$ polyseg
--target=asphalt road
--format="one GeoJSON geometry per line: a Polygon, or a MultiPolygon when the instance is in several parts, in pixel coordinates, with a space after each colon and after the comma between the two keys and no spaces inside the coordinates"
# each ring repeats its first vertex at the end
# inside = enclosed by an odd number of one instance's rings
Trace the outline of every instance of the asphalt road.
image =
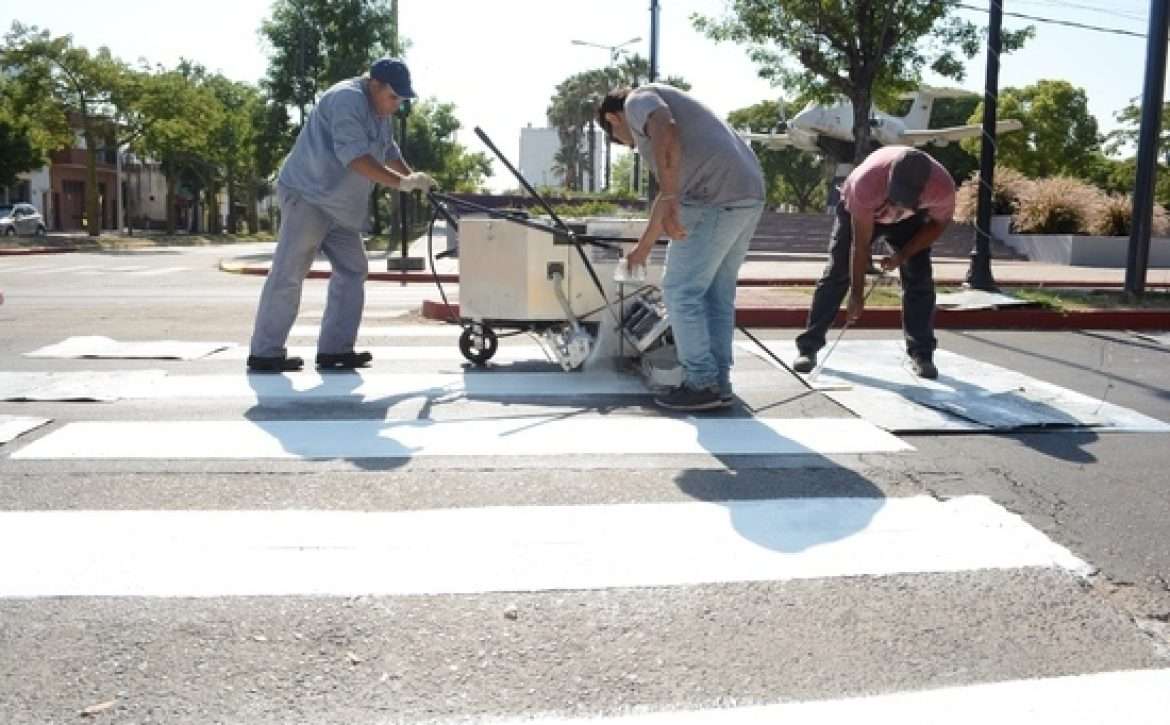
{"type": "MultiPolygon", "coordinates": [[[[247,343],[262,279],[218,272],[219,258],[249,251],[236,247],[0,258],[0,374],[96,371],[191,376],[198,392],[180,397],[140,395],[113,402],[0,402],[0,415],[46,417],[53,422],[0,447],[0,521],[28,532],[0,537],[0,723],[74,722],[88,706],[96,723],[372,723],[611,715],[632,711],[690,711],[848,698],[1119,672],[1170,670],[1170,461],[1167,434],[1061,430],[1034,433],[901,435],[913,451],[823,452],[733,454],[713,445],[672,453],[650,438],[664,418],[642,395],[476,394],[445,389],[392,398],[361,392],[362,377],[390,384],[396,376],[464,373],[451,338],[376,333],[361,344],[423,351],[412,359],[383,360],[337,395],[313,378],[316,395],[216,387],[245,378],[241,359],[219,354],[190,361],[43,359],[24,354],[72,336],[247,343]],[[466,422],[514,425],[503,436],[546,425],[559,455],[540,450],[468,456],[443,453],[310,455],[282,435],[279,423],[297,424],[310,442],[328,435],[337,422],[419,425],[422,437],[466,422]],[[986,496],[998,515],[1019,514],[1023,535],[1069,551],[1093,572],[1087,576],[1048,564],[952,566],[948,554],[914,572],[897,566],[924,551],[898,537],[911,527],[944,548],[961,536],[946,506],[986,496]],[[229,455],[230,439],[179,457],[144,449],[129,457],[89,454],[21,456],[84,421],[92,432],[131,430],[154,424],[187,435],[243,424],[279,438],[279,456],[229,455]],[[408,556],[353,560],[370,544],[355,530],[324,533],[321,522],[353,514],[389,517],[423,543],[408,556]],[[808,512],[826,525],[787,549],[746,519],[755,504],[808,512]],[[528,552],[568,574],[589,571],[589,552],[622,535],[634,537],[629,557],[602,566],[598,585],[544,585],[528,552]],[[663,571],[684,580],[727,547],[729,570],[776,554],[798,574],[660,583],[663,571]],[[274,570],[245,569],[253,551],[232,548],[285,514],[304,516],[281,531],[274,570]],[[540,533],[540,543],[494,553],[498,540],[531,541],[519,515],[542,511],[574,521],[613,522],[540,533]],[[44,583],[77,559],[81,593],[63,594],[44,583]],[[602,429],[619,432],[603,452],[564,438],[602,429]],[[675,516],[713,509],[721,515],[681,530],[675,516]],[[147,594],[154,577],[172,582],[175,595],[147,594]],[[383,587],[415,579],[432,584],[396,594],[383,587]],[[904,504],[923,514],[883,526],[904,504]],[[848,556],[821,555],[851,541],[864,542],[848,556]],[[362,561],[364,568],[331,571],[330,561],[362,561]],[[527,584],[492,588],[489,573],[527,584]],[[214,588],[231,575],[243,594],[214,588]],[[890,553],[862,567],[864,549],[890,553]],[[212,514],[248,515],[240,527],[212,514]],[[434,515],[462,516],[450,531],[434,515]],[[114,512],[143,535],[120,531],[114,512]]],[[[990,330],[940,334],[941,347],[1170,422],[1170,349],[1120,332],[1039,333],[990,330]]],[[[716,421],[836,420],[853,414],[759,360],[745,357],[739,404],[716,421]]],[[[370,283],[366,327],[427,325],[411,313],[432,289],[370,283]]],[[[1115,722],[1159,722],[1167,711],[1128,710],[1088,681],[1077,692],[1112,704],[1115,722]]],[[[319,323],[326,282],[307,281],[299,326],[319,323]]],[[[562,374],[540,361],[499,367],[521,375],[562,374]]],[[[849,339],[891,338],[889,331],[857,331],[849,339]]],[[[979,547],[1008,546],[991,534],[979,547]]],[[[1017,722],[1052,722],[1042,712],[1017,722]]]]}

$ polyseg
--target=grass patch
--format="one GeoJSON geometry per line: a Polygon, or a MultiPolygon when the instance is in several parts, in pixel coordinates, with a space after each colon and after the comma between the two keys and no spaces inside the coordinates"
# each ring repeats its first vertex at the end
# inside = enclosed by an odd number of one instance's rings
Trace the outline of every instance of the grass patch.
{"type": "Polygon", "coordinates": [[[1156,292],[1147,292],[1141,299],[1131,299],[1125,292],[1110,290],[1076,290],[1037,288],[1010,289],[1010,294],[1035,303],[1054,311],[1111,310],[1127,309],[1132,310],[1170,310],[1170,293],[1162,291],[1156,292]]]}

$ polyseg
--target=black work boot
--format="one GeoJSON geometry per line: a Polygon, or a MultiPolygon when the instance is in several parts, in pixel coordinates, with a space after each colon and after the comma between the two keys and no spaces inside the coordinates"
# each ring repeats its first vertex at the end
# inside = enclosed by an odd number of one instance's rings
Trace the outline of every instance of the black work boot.
{"type": "Polygon", "coordinates": [[[275,356],[270,357],[250,355],[247,359],[247,368],[250,372],[271,373],[276,373],[298,371],[302,369],[304,365],[303,359],[299,357],[275,356]]]}
{"type": "Polygon", "coordinates": [[[718,388],[714,386],[698,389],[689,387],[685,384],[673,388],[666,392],[655,397],[653,401],[660,406],[671,410],[684,411],[696,411],[711,410],[716,408],[725,407],[718,388]]]}
{"type": "Polygon", "coordinates": [[[368,352],[351,352],[332,354],[318,353],[316,357],[316,367],[320,370],[350,370],[369,367],[374,357],[368,352]]]}
{"type": "Polygon", "coordinates": [[[938,376],[938,369],[929,357],[921,356],[910,356],[911,366],[914,373],[919,377],[926,379],[936,379],[938,376]]]}
{"type": "Polygon", "coordinates": [[[817,356],[815,352],[808,352],[806,353],[800,353],[793,363],[792,367],[795,372],[802,373],[810,373],[815,369],[817,361],[817,356]]]}

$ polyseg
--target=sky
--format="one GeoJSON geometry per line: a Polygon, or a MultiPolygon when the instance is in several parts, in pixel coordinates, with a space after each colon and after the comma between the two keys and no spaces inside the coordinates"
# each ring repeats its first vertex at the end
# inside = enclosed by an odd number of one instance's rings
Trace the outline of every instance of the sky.
{"type": "MultiPolygon", "coordinates": [[[[649,56],[650,0],[492,0],[400,0],[400,25],[410,44],[406,57],[418,94],[454,104],[463,126],[458,139],[473,150],[484,150],[471,129],[480,125],[513,162],[517,161],[521,127],[546,125],[545,111],[556,85],[572,74],[608,64],[609,50],[573,45],[573,39],[608,46],[641,37],[626,48],[649,56]]],[[[265,75],[266,57],[257,29],[270,12],[271,0],[205,0],[178,13],[176,4],[165,0],[56,0],[34,4],[0,0],[0,24],[6,29],[14,20],[72,36],[75,44],[92,49],[105,45],[121,59],[173,66],[182,58],[192,59],[235,80],[255,82],[265,75]]],[[[1041,79],[1064,79],[1086,91],[1090,109],[1105,132],[1117,126],[1113,115],[1142,93],[1146,39],[1007,18],[1004,27],[1011,29],[1034,23],[1037,34],[1023,50],[1002,58],[1000,88],[1025,86],[1041,79]]],[[[692,84],[692,92],[720,114],[785,94],[759,77],[744,48],[730,43],[717,44],[694,30],[689,18],[694,14],[723,16],[728,0],[660,0],[659,74],[682,76],[692,84]]],[[[1004,0],[1005,11],[1145,33],[1150,0],[1004,0]]],[[[960,82],[928,76],[926,82],[983,92],[985,59],[981,53],[967,63],[967,77],[960,82]]],[[[517,186],[499,164],[488,186],[497,189],[517,186]]],[[[986,12],[963,10],[963,16],[985,24],[986,12]]],[[[966,0],[969,5],[985,8],[988,0],[966,0]]]]}

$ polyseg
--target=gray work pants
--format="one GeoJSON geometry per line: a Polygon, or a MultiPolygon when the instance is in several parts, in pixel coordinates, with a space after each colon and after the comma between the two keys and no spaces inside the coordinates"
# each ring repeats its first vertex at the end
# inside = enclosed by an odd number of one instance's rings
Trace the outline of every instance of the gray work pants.
{"type": "Polygon", "coordinates": [[[305,200],[295,192],[278,186],[278,196],[281,209],[281,223],[275,255],[260,297],[250,349],[252,355],[263,357],[284,357],[287,353],[287,338],[299,311],[303,283],[319,250],[323,251],[332,268],[325,311],[323,316],[317,348],[318,353],[335,354],[353,351],[364,307],[364,285],[368,272],[368,263],[362,239],[358,231],[339,225],[326,213],[305,200]]]}

